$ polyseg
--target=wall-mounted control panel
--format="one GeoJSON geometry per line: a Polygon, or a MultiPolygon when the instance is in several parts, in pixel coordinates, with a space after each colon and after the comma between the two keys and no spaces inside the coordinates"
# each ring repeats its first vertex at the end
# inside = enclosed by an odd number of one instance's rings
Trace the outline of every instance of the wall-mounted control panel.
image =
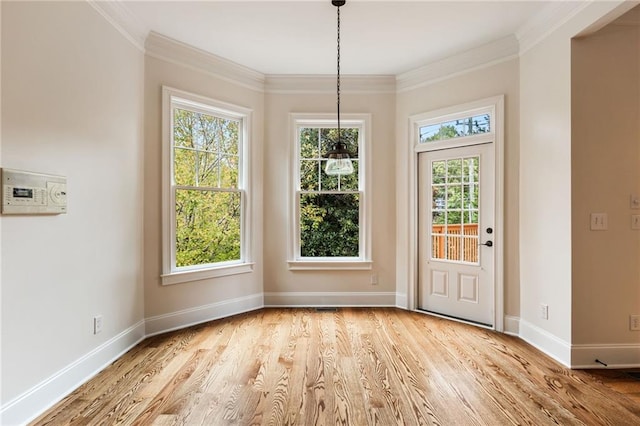
{"type": "Polygon", "coordinates": [[[67,200],[66,177],[29,172],[3,168],[1,172],[2,192],[2,214],[58,214],[67,213],[67,200]]]}

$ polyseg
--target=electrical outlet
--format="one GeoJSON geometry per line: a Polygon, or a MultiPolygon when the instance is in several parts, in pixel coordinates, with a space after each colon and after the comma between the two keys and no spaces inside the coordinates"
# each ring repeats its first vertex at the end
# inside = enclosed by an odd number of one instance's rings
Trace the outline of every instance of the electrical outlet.
{"type": "Polygon", "coordinates": [[[630,318],[630,322],[629,326],[631,331],[640,331],[640,315],[630,315],[629,320],[630,318]]]}
{"type": "Polygon", "coordinates": [[[547,320],[548,318],[548,305],[544,304],[541,304],[540,307],[540,317],[543,319],[547,320]]]}
{"type": "Polygon", "coordinates": [[[94,334],[97,334],[101,332],[102,331],[103,323],[103,317],[102,315],[98,315],[93,318],[94,334]]]}
{"type": "Polygon", "coordinates": [[[372,273],[370,279],[370,283],[373,285],[378,285],[378,277],[376,273],[372,273]]]}

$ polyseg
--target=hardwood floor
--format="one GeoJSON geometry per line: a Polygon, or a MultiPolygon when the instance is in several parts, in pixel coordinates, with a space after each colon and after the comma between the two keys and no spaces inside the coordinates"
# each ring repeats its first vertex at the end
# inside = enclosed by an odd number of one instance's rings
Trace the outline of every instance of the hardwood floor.
{"type": "Polygon", "coordinates": [[[566,369],[517,338],[421,314],[390,308],[362,309],[342,308],[334,312],[317,312],[312,309],[265,309],[149,338],[126,354],[35,421],[32,425],[104,425],[125,424],[148,425],[487,425],[525,424],[530,425],[640,425],[640,403],[611,388],[587,372],[566,369]]]}

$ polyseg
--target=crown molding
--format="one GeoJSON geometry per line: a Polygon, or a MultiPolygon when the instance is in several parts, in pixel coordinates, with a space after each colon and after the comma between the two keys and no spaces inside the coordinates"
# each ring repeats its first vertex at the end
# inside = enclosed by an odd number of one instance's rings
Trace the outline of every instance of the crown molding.
{"type": "Polygon", "coordinates": [[[513,34],[470,50],[431,63],[416,69],[400,74],[396,78],[397,93],[412,90],[421,87],[462,74],[512,59],[518,56],[519,48],[518,42],[513,34]]]}
{"type": "MultiPolygon", "coordinates": [[[[336,91],[336,75],[267,75],[266,78],[265,90],[267,93],[280,94],[334,94],[336,91]]],[[[378,75],[341,75],[340,89],[342,93],[357,94],[382,94],[387,93],[392,94],[396,94],[396,82],[394,76],[378,75]]]]}
{"type": "Polygon", "coordinates": [[[248,88],[253,90],[264,91],[265,82],[265,78],[264,74],[221,57],[204,51],[154,32],[150,32],[146,40],[145,47],[147,55],[156,58],[200,71],[203,71],[216,77],[248,88]]]}
{"type": "Polygon", "coordinates": [[[527,21],[515,34],[518,40],[520,47],[520,56],[524,53],[539,43],[547,37],[554,31],[567,22],[590,4],[592,0],[581,0],[579,1],[565,1],[551,2],[547,5],[539,12],[527,21]]]}
{"type": "MultiPolygon", "coordinates": [[[[620,17],[610,23],[613,25],[622,26],[636,26],[640,27],[640,8],[636,8],[635,7],[628,11],[620,17]]],[[[640,4],[640,2],[635,2],[636,4],[640,4]]]]}
{"type": "Polygon", "coordinates": [[[91,6],[102,16],[131,43],[138,49],[143,52],[146,38],[149,31],[135,15],[125,6],[121,0],[102,1],[92,0],[85,0],[91,6]]]}

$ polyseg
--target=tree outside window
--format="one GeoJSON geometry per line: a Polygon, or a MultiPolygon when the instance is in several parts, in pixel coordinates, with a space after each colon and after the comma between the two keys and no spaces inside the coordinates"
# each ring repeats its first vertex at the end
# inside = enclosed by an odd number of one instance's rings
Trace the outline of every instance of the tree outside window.
{"type": "Polygon", "coordinates": [[[336,128],[304,126],[298,128],[298,185],[297,210],[299,225],[299,258],[360,258],[362,250],[360,226],[362,193],[360,189],[360,161],[359,157],[360,127],[341,128],[341,137],[352,154],[354,173],[349,175],[328,176],[324,171],[326,160],[323,156],[337,140],[338,134],[336,128]]]}
{"type": "Polygon", "coordinates": [[[173,188],[175,200],[175,267],[179,268],[233,261],[239,261],[241,257],[241,235],[242,195],[239,183],[241,120],[226,117],[189,108],[178,103],[172,110],[172,129],[173,188]]]}

